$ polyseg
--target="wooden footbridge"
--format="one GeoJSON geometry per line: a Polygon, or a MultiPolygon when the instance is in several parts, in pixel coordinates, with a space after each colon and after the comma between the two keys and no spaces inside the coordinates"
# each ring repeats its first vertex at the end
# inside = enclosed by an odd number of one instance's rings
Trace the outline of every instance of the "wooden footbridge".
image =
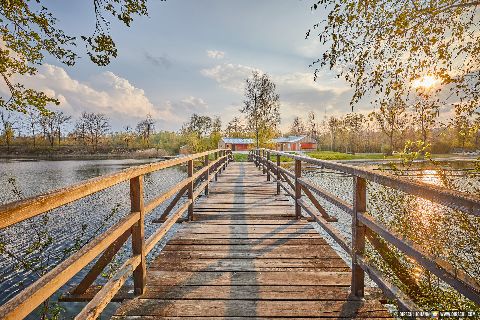
{"type": "Polygon", "coordinates": [[[62,299],[66,301],[89,301],[75,319],[96,319],[111,300],[122,301],[112,319],[231,319],[254,318],[262,319],[363,318],[389,318],[393,317],[379,301],[386,297],[397,300],[400,310],[419,311],[414,301],[391,283],[364,255],[366,240],[378,251],[401,281],[409,286],[417,285],[390,252],[392,246],[402,251],[456,290],[479,305],[480,291],[475,281],[448,263],[427,255],[418,247],[390,231],[367,213],[367,180],[389,187],[398,189],[476,216],[480,216],[480,200],[472,196],[342,164],[308,158],[263,149],[250,152],[250,162],[233,162],[229,150],[217,150],[128,169],[108,176],[92,179],[72,187],[0,207],[0,228],[7,227],[125,181],[130,181],[131,213],[126,216],[0,308],[0,319],[23,319],[83,269],[89,268],[88,274],[62,299]],[[302,178],[302,162],[351,174],[354,181],[354,198],[350,203],[302,178]],[[143,175],[166,168],[186,164],[188,177],[167,192],[145,204],[143,198],[143,175]],[[352,242],[346,239],[329,223],[337,220],[320,205],[319,198],[326,200],[352,215],[352,242]],[[95,281],[129,237],[132,242],[132,254],[105,285],[96,286],[95,281]],[[170,203],[158,220],[159,228],[146,238],[144,217],[165,201],[170,203]],[[147,267],[146,255],[163,239],[174,224],[186,213],[187,219],[147,267]],[[353,260],[349,266],[314,228],[315,224],[323,228],[353,260]],[[381,295],[376,295],[378,290],[365,290],[364,279],[365,272],[378,285],[381,295]],[[280,155],[294,159],[294,172],[280,166],[280,155]],[[133,276],[133,288],[128,287],[127,279],[133,276]]]}

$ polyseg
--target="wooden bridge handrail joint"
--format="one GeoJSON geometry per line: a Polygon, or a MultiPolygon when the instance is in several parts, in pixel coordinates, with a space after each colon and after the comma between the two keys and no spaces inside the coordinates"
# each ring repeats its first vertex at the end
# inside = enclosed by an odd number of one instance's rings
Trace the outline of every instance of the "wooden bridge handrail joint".
{"type": "MultiPolygon", "coordinates": [[[[388,174],[331,161],[326,161],[279,151],[263,149],[252,149],[248,158],[257,166],[267,173],[267,180],[272,176],[276,180],[278,189],[283,188],[288,195],[294,199],[296,208],[302,209],[327,232],[352,259],[352,293],[362,298],[364,292],[364,273],[368,274],[373,281],[380,287],[389,298],[397,300],[401,309],[415,311],[419,309],[413,300],[398,288],[389,282],[386,276],[364,257],[365,238],[393,270],[396,276],[407,286],[415,286],[411,278],[404,275],[400,261],[391,258],[387,261],[384,257],[394,257],[388,251],[387,243],[391,244],[452,287],[458,292],[480,306],[480,288],[477,283],[462,271],[455,268],[449,262],[427,255],[422,248],[414,243],[391,231],[367,212],[366,182],[369,181],[419,197],[474,216],[480,216],[480,198],[473,195],[451,190],[417,181],[412,181],[388,174]],[[302,162],[345,173],[353,176],[353,204],[348,203],[330,192],[314,185],[301,177],[301,170],[302,162]],[[352,216],[352,240],[350,246],[343,235],[333,226],[328,222],[335,221],[320,204],[313,194],[318,196],[348,213],[352,216]],[[281,167],[280,156],[294,159],[294,173],[281,167]],[[303,194],[307,195],[314,208],[302,199],[303,194]],[[271,161],[271,156],[276,156],[276,161],[271,161]]],[[[299,213],[296,218],[301,218],[299,213]]]]}
{"type": "Polygon", "coordinates": [[[142,294],[146,284],[146,256],[188,209],[188,219],[193,219],[193,205],[203,191],[208,196],[208,183],[215,178],[233,159],[230,149],[217,149],[164,161],[130,168],[104,176],[87,180],[73,186],[56,190],[46,194],[10,203],[0,206],[0,229],[2,229],[78,200],[123,182],[130,182],[131,212],[43,276],[0,307],[0,319],[23,319],[97,257],[102,254],[84,278],[73,291],[74,294],[82,294],[89,288],[131,235],[132,241],[132,255],[74,319],[96,319],[129,277],[133,274],[135,294],[142,294]],[[188,176],[166,192],[160,195],[146,204],[144,203],[143,176],[163,169],[186,164],[188,176]],[[164,202],[176,195],[184,193],[187,188],[188,200],[171,215],[166,217],[179,201],[181,197],[174,197],[167,213],[161,215],[166,219],[154,233],[146,240],[144,232],[145,224],[144,217],[164,202]],[[194,163],[198,159],[204,166],[194,173],[194,163]],[[205,180],[194,189],[195,183],[201,179],[205,180]]]}

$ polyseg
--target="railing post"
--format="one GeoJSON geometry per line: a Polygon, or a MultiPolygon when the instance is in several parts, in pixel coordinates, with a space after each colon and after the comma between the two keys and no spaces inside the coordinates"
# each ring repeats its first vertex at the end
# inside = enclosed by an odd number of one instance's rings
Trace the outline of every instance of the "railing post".
{"type": "Polygon", "coordinates": [[[222,169],[223,171],[227,168],[226,167],[228,160],[228,154],[226,150],[225,151],[224,149],[223,154],[225,157],[223,161],[223,165],[222,169]]]}
{"type": "Polygon", "coordinates": [[[267,151],[266,159],[267,163],[266,161],[267,171],[267,181],[270,181],[271,180],[270,175],[271,166],[270,165],[270,151],[267,151]]]}
{"type": "MultiPolygon", "coordinates": [[[[205,173],[206,186],[205,189],[205,195],[208,196],[209,192],[209,174],[210,170],[208,168],[205,173]]],[[[209,166],[209,155],[206,155],[204,158],[204,166],[209,166]]]]}
{"type": "Polygon", "coordinates": [[[218,174],[217,170],[219,166],[218,161],[217,163],[219,156],[219,152],[217,152],[219,151],[215,152],[215,162],[216,160],[215,167],[215,181],[218,181],[218,174]]]}
{"type": "Polygon", "coordinates": [[[130,179],[130,188],[131,212],[140,212],[140,220],[131,228],[132,238],[132,251],[133,255],[140,255],[141,261],[133,273],[134,285],[134,292],[137,296],[143,294],[146,286],[146,264],[145,245],[144,222],[144,210],[143,187],[143,176],[138,176],[130,179]]]}
{"type": "Polygon", "coordinates": [[[301,177],[301,160],[299,160],[295,159],[295,211],[296,219],[300,219],[301,215],[301,207],[299,203],[299,201],[301,197],[301,186],[299,181],[298,181],[301,177]]]}
{"type": "Polygon", "coordinates": [[[262,173],[265,174],[266,174],[266,152],[263,148],[262,153],[262,173]]]}
{"type": "Polygon", "coordinates": [[[365,246],[365,226],[357,220],[358,213],[366,212],[366,179],[354,176],[354,201],[352,221],[352,280],[351,289],[353,294],[358,297],[364,297],[364,270],[357,263],[357,254],[362,255],[364,254],[365,246]]]}
{"type": "MultiPolygon", "coordinates": [[[[193,213],[194,209],[193,200],[193,195],[194,183],[193,179],[191,179],[191,180],[188,185],[188,198],[191,202],[188,208],[188,220],[193,221],[193,213]]],[[[189,178],[192,178],[194,165],[193,167],[193,160],[189,160],[187,164],[187,173],[189,178]]]]}
{"type": "Polygon", "coordinates": [[[279,189],[281,188],[280,181],[281,178],[280,173],[280,169],[279,171],[280,165],[280,156],[278,153],[276,156],[276,163],[277,167],[276,170],[277,188],[277,195],[279,195],[281,190],[279,189]]]}

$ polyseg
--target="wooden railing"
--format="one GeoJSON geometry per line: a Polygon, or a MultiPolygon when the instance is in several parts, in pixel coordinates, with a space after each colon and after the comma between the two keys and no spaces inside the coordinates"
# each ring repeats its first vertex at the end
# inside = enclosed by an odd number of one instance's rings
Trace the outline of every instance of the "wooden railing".
{"type": "Polygon", "coordinates": [[[182,215],[188,209],[188,219],[193,220],[194,201],[204,190],[207,195],[209,181],[216,178],[232,159],[231,150],[219,149],[165,161],[129,168],[119,172],[89,180],[67,188],[57,190],[46,194],[0,206],[0,230],[85,197],[123,182],[129,181],[130,185],[131,213],[127,215],[24,290],[0,307],[0,319],[23,319],[98,256],[102,254],[80,283],[73,290],[73,294],[83,294],[90,287],[131,235],[132,241],[132,256],[124,262],[115,274],[74,319],[96,319],[129,277],[133,274],[134,294],[143,294],[146,283],[146,256],[182,215]],[[187,164],[188,177],[169,190],[144,205],[143,175],[182,164],[187,164]],[[161,204],[173,196],[173,200],[158,220],[164,222],[147,240],[144,233],[145,223],[143,218],[161,204]],[[170,214],[186,191],[189,199],[174,212],[170,214]],[[203,165],[198,171],[194,172],[194,162],[200,160],[203,165]]]}
{"type": "Polygon", "coordinates": [[[396,176],[336,162],[322,160],[266,149],[257,149],[250,152],[249,157],[267,176],[267,180],[276,179],[278,194],[281,188],[295,200],[296,217],[300,218],[302,209],[321,226],[352,259],[352,281],[351,286],[352,294],[362,298],[364,294],[364,276],[365,272],[384,291],[388,298],[397,300],[401,309],[412,311],[420,311],[414,300],[390,282],[384,274],[365,258],[365,242],[368,241],[401,282],[413,292],[418,288],[415,280],[409,274],[387,245],[389,243],[435,275],[471,301],[480,306],[480,288],[475,280],[446,261],[430,256],[419,246],[390,230],[367,212],[367,180],[388,187],[402,191],[463,212],[475,216],[480,216],[480,198],[467,194],[419,182],[407,180],[396,176]],[[353,203],[350,203],[302,178],[302,162],[345,173],[353,177],[353,203]],[[320,204],[314,194],[318,196],[351,215],[352,219],[352,240],[350,245],[345,237],[333,226],[329,223],[335,221],[320,204]],[[294,173],[281,167],[279,159],[283,156],[294,160],[294,173]],[[313,206],[302,199],[305,194],[313,206]],[[270,161],[275,155],[276,161],[270,161]]]}

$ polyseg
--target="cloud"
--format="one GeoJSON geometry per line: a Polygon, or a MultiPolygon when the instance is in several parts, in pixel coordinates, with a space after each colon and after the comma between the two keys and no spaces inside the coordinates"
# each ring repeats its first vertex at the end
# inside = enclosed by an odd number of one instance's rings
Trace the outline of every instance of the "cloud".
{"type": "Polygon", "coordinates": [[[151,63],[152,65],[157,66],[164,67],[162,68],[168,69],[172,66],[172,62],[171,61],[168,57],[164,55],[160,56],[154,56],[147,52],[145,52],[144,55],[147,61],[151,63]]]}
{"type": "Polygon", "coordinates": [[[167,101],[159,105],[154,105],[147,96],[144,90],[136,87],[126,79],[108,71],[96,75],[88,81],[79,81],[72,78],[62,67],[46,64],[40,67],[37,75],[26,77],[23,82],[26,86],[41,90],[60,100],[60,106],[51,106],[53,110],[62,111],[77,118],[84,111],[102,113],[106,114],[111,120],[114,128],[120,128],[126,124],[133,125],[149,114],[160,123],[160,127],[167,129],[176,129],[186,119],[186,115],[195,112],[200,112],[209,108],[203,99],[190,96],[178,101],[167,101]]]}
{"type": "Polygon", "coordinates": [[[205,113],[208,109],[208,104],[201,98],[190,96],[178,101],[169,101],[168,103],[170,107],[172,112],[176,114],[181,115],[185,118],[189,117],[192,113],[205,113]]]}
{"type": "Polygon", "coordinates": [[[255,68],[238,64],[224,63],[209,69],[203,69],[200,71],[202,75],[208,78],[215,80],[221,87],[234,92],[238,93],[242,93],[244,88],[245,80],[247,78],[251,75],[253,71],[261,71],[255,68]]]}
{"type": "Polygon", "coordinates": [[[301,92],[306,91],[325,92],[329,92],[336,95],[340,95],[352,89],[342,80],[338,79],[332,80],[330,76],[326,80],[324,75],[320,74],[318,79],[315,82],[313,73],[308,73],[296,72],[294,73],[286,74],[273,77],[274,82],[280,87],[286,88],[290,91],[299,91],[301,92]]]}
{"type": "Polygon", "coordinates": [[[207,50],[207,55],[209,58],[216,59],[223,59],[225,55],[225,52],[216,50],[207,50]]]}

